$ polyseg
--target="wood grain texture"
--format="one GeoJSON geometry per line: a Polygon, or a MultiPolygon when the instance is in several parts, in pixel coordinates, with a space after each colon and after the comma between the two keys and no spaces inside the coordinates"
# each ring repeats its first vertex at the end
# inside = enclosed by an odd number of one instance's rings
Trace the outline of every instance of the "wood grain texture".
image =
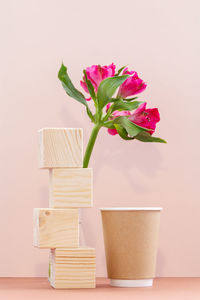
{"type": "Polygon", "coordinates": [[[44,128],[39,131],[40,150],[39,153],[39,167],[42,168],[71,167],[82,167],[83,163],[83,139],[82,128],[44,128]]]}
{"type": "Polygon", "coordinates": [[[92,207],[92,185],[92,169],[86,168],[55,168],[50,170],[50,207],[57,208],[78,207],[76,208],[87,207],[92,207]]]}
{"type": "Polygon", "coordinates": [[[78,213],[78,209],[62,209],[34,208],[34,246],[41,248],[45,248],[68,247],[79,247],[79,234],[78,213]]]}
{"type": "Polygon", "coordinates": [[[60,249],[52,249],[50,253],[50,269],[49,280],[52,286],[57,289],[74,288],[95,288],[96,284],[95,282],[96,268],[96,258],[95,249],[91,248],[82,248],[68,249],[66,248],[60,249]]]}

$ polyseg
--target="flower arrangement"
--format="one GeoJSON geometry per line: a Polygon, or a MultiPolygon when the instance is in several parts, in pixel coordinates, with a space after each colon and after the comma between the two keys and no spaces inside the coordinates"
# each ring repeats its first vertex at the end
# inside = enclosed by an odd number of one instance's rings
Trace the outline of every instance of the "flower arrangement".
{"type": "Polygon", "coordinates": [[[136,95],[142,92],[146,89],[147,85],[138,75],[136,71],[129,71],[125,65],[116,72],[116,67],[113,63],[108,66],[93,65],[83,70],[83,79],[79,82],[84,91],[89,94],[89,98],[86,98],[73,84],[67,72],[66,65],[62,64],[58,74],[58,76],[65,90],[68,95],[84,105],[87,113],[94,125],[84,156],[83,167],[87,168],[96,139],[100,129],[103,127],[107,128],[109,134],[114,135],[118,135],[125,140],[138,140],[142,142],[153,142],[166,143],[166,141],[160,138],[153,136],[156,128],[156,124],[160,121],[160,115],[157,108],[146,108],[147,103],[143,101],[138,101],[136,95]],[[95,111],[93,114],[88,104],[92,100],[94,104],[95,111]]]}

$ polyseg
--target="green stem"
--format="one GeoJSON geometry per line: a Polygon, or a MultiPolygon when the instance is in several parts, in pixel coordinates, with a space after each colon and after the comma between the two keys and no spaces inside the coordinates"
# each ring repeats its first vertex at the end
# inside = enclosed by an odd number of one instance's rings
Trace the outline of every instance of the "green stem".
{"type": "Polygon", "coordinates": [[[107,121],[110,116],[111,112],[112,114],[112,109],[114,105],[113,103],[108,110],[106,114],[103,119],[103,122],[107,121]]]}
{"type": "Polygon", "coordinates": [[[83,163],[83,168],[87,168],[88,166],[92,151],[97,137],[99,131],[101,127],[101,125],[99,124],[95,124],[91,133],[90,139],[89,139],[87,147],[85,153],[83,163]]]}

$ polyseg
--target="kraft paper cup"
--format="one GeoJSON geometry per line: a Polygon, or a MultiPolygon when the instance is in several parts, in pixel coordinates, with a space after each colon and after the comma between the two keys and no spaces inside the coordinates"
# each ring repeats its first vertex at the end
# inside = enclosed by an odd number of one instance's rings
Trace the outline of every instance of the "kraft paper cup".
{"type": "Polygon", "coordinates": [[[160,213],[163,208],[149,208],[101,208],[105,250],[108,276],[110,279],[110,284],[114,286],[125,287],[133,287],[152,286],[155,274],[157,247],[159,227],[160,213]]]}

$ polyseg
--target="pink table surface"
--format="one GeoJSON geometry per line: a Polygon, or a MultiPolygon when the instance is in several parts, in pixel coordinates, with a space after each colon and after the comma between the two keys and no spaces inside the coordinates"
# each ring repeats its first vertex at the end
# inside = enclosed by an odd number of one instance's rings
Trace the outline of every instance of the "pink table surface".
{"type": "Polygon", "coordinates": [[[97,278],[97,289],[80,289],[60,290],[56,290],[51,287],[50,286],[46,278],[0,278],[0,300],[23,300],[25,299],[30,300],[34,299],[35,300],[49,300],[53,299],[58,300],[67,299],[71,300],[76,299],[85,300],[93,299],[97,300],[99,299],[103,300],[110,299],[136,299],[138,300],[143,299],[148,300],[153,299],[166,300],[164,299],[175,300],[186,300],[184,299],[193,300],[200,300],[200,278],[155,278],[153,287],[141,288],[118,288],[109,286],[109,280],[104,278],[97,278]]]}

